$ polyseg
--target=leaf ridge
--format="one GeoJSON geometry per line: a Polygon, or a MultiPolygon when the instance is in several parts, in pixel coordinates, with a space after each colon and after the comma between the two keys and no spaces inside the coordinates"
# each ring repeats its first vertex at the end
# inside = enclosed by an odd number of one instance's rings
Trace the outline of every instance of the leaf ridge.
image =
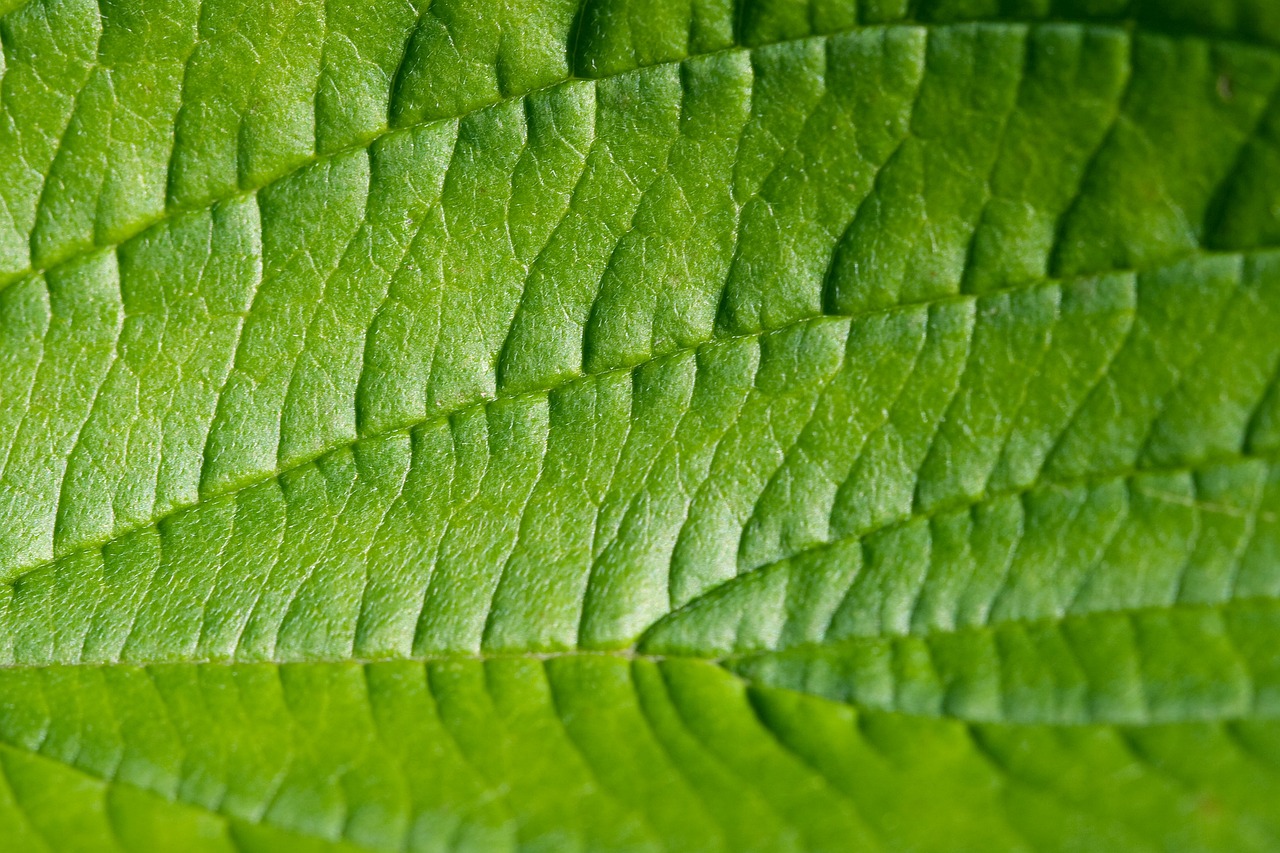
{"type": "Polygon", "coordinates": [[[668,656],[665,661],[700,660],[721,666],[748,684],[813,696],[857,708],[915,717],[937,717],[979,723],[1020,726],[1147,728],[1174,723],[1280,719],[1280,708],[1275,701],[1261,702],[1260,687],[1274,688],[1275,676],[1256,652],[1251,658],[1242,648],[1235,630],[1222,622],[1224,615],[1265,608],[1273,617],[1278,598],[1261,595],[1218,604],[1186,603],[1119,608],[1075,615],[1013,620],[989,625],[930,630],[908,635],[854,636],[828,641],[807,642],[779,649],[748,650],[711,657],[682,653],[668,656]],[[1137,669],[1132,679],[1120,678],[1140,693],[1140,708],[1116,713],[1085,707],[1082,713],[1045,714],[1034,707],[1029,715],[1014,712],[1006,686],[1000,635],[1017,634],[1019,639],[1050,632],[1062,641],[1053,647],[1070,655],[1073,672],[1091,689],[1097,666],[1087,667],[1079,656],[1079,640],[1072,640],[1070,628],[1100,621],[1122,622],[1128,630],[1127,643],[1106,653],[1141,668],[1150,649],[1143,649],[1135,637],[1144,621],[1171,616],[1212,618],[1216,630],[1210,637],[1222,643],[1214,650],[1227,655],[1213,662],[1235,671],[1219,675],[1240,691],[1240,701],[1214,694],[1215,707],[1203,708],[1172,703],[1167,695],[1159,704],[1151,694],[1152,679],[1137,669]],[[892,696],[859,695],[856,670],[839,671],[835,678],[823,667],[843,654],[869,648],[919,667],[924,654],[937,695],[930,707],[921,707],[918,695],[903,702],[902,679],[895,671],[892,696]],[[989,677],[999,690],[991,712],[969,712],[953,707],[951,689],[975,672],[962,672],[953,666],[949,675],[940,664],[939,641],[989,639],[987,650],[999,669],[992,675],[982,671],[977,677],[989,677]],[[781,679],[762,665],[781,660],[790,661],[822,660],[807,674],[790,670],[781,679]]]}
{"type": "MultiPolygon", "coordinates": [[[[35,750],[26,749],[11,742],[2,742],[0,746],[0,754],[6,753],[64,768],[88,779],[101,783],[106,787],[126,787],[163,803],[171,802],[155,790],[141,785],[94,773],[70,761],[63,761],[35,750]]],[[[262,825],[291,836],[332,843],[334,839],[318,834],[305,832],[297,828],[273,822],[252,820],[207,807],[191,799],[184,799],[179,801],[183,806],[208,814],[221,821],[228,829],[228,837],[240,848],[231,830],[235,824],[262,825]]],[[[371,849],[343,837],[342,842],[348,849],[375,852],[371,849]]],[[[11,791],[12,787],[8,781],[8,770],[0,760],[0,778],[4,778],[11,791]]],[[[29,820],[28,824],[48,845],[50,840],[29,820]]],[[[119,843],[120,839],[118,835],[114,839],[118,850],[127,853],[130,849],[119,843]]],[[[111,810],[109,802],[105,810],[110,824],[114,830],[115,821],[111,819],[111,810]]],[[[25,816],[27,810],[19,808],[19,812],[25,816]]],[[[60,849],[46,846],[48,850],[60,849]]]]}
{"type": "MultiPolygon", "coordinates": [[[[1023,487],[982,494],[975,499],[952,501],[919,512],[915,512],[799,549],[754,567],[707,589],[678,608],[673,610],[645,631],[636,642],[636,648],[644,649],[648,640],[660,625],[712,600],[730,585],[809,555],[834,549],[850,543],[862,541],[871,536],[915,524],[1003,499],[1020,497],[1041,490],[1066,490],[1115,482],[1128,482],[1138,477],[1154,477],[1190,474],[1219,466],[1252,462],[1280,464],[1280,453],[1273,451],[1258,453],[1243,451],[1234,455],[1220,455],[1183,464],[1160,467],[1135,467],[1114,471],[1093,472],[1089,474],[1054,480],[1040,480],[1023,487]]],[[[1197,502],[1196,506],[1205,510],[1237,514],[1236,510],[1213,503],[1197,502]]],[[[1279,521],[1280,517],[1270,512],[1260,512],[1261,517],[1269,521],[1279,521]]],[[[1168,500],[1159,493],[1143,492],[1153,497],[1168,500]]],[[[1117,524],[1110,534],[1115,535],[1121,525],[1117,524]]],[[[1085,577],[1080,590],[1088,584],[1085,577]]]]}
{"type": "MultiPolygon", "coordinates": [[[[318,163],[328,162],[358,151],[367,151],[381,139],[396,134],[455,121],[485,109],[526,98],[579,79],[598,82],[625,76],[645,69],[679,64],[688,60],[726,53],[750,52],[776,45],[807,41],[824,41],[847,33],[870,29],[916,28],[938,29],[966,26],[985,19],[964,19],[955,21],[925,21],[905,20],[879,24],[860,24],[802,36],[743,44],[702,52],[692,52],[676,59],[637,65],[627,70],[590,77],[568,76],[548,84],[481,103],[457,115],[437,116],[407,124],[384,127],[361,141],[321,153],[315,153],[251,186],[237,188],[234,192],[217,195],[201,202],[169,205],[158,215],[140,220],[122,232],[122,236],[111,241],[82,245],[59,253],[55,262],[36,264],[0,275],[0,290],[66,266],[102,250],[114,250],[133,239],[185,214],[206,211],[229,200],[249,197],[318,163]]],[[[1126,22],[1092,19],[1087,17],[1058,19],[1003,17],[990,22],[1013,26],[1030,26],[1058,23],[1088,28],[1114,29],[1126,22]]],[[[1242,41],[1237,37],[1194,30],[1165,30],[1143,26],[1138,31],[1173,37],[1193,38],[1217,43],[1242,41]]],[[[1280,46],[1267,43],[1264,47],[1280,51],[1280,46]]]]}
{"type": "Polygon", "coordinates": [[[748,688],[745,692],[746,704],[758,725],[768,734],[777,747],[799,764],[829,791],[850,805],[859,822],[876,842],[878,850],[887,850],[886,843],[893,843],[884,837],[875,823],[871,821],[860,803],[832,779],[826,771],[810,757],[797,750],[783,738],[761,708],[758,693],[751,689],[751,682],[746,681],[748,688]]]}
{"type": "MultiPolygon", "coordinates": [[[[741,340],[756,340],[821,320],[856,320],[932,306],[970,301],[977,297],[966,294],[947,294],[887,306],[857,310],[841,314],[808,314],[770,328],[734,335],[721,335],[654,355],[638,363],[570,376],[540,388],[510,392],[499,391],[495,396],[469,401],[453,409],[328,445],[285,466],[232,484],[223,489],[203,493],[198,500],[178,506],[150,520],[115,531],[107,538],[68,549],[40,562],[10,568],[0,585],[11,585],[26,576],[54,565],[73,555],[98,551],[138,531],[156,529],[170,519],[211,501],[240,493],[263,483],[275,481],[292,472],[300,470],[338,451],[364,442],[411,433],[424,425],[443,422],[459,414],[486,407],[502,400],[536,399],[578,382],[624,373],[632,373],[644,367],[708,349],[725,347],[741,340]]],[[[1096,276],[1082,275],[1059,280],[1053,279],[1015,285],[982,295],[986,298],[1005,292],[1018,292],[1036,287],[1058,287],[1067,282],[1089,280],[1096,276]]],[[[1271,253],[1272,248],[1242,252],[1197,251],[1188,257],[1253,256],[1271,253]]],[[[1144,267],[1113,272],[1122,275],[1144,272],[1144,267]]],[[[1048,468],[1053,456],[1052,450],[1045,458],[1048,468]]],[[[1104,369],[1098,376],[1099,383],[1108,371],[1104,369]]],[[[1069,425],[1059,435],[1059,439],[1070,431],[1069,425]]],[[[1163,268],[1165,262],[1151,268],[1163,268]]]]}

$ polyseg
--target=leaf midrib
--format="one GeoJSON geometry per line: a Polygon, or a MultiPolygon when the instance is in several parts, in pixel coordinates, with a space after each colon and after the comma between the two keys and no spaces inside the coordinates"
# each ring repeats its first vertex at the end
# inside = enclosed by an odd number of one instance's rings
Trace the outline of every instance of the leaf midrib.
{"type": "MultiPolygon", "coordinates": [[[[658,664],[685,661],[717,666],[779,655],[790,655],[873,642],[929,641],[944,637],[1011,628],[1047,627],[1106,617],[1135,617],[1182,612],[1213,612],[1233,608],[1277,603],[1279,595],[1260,593],[1213,602],[1178,601],[1168,604],[1111,607],[1052,615],[1001,619],[970,625],[914,631],[850,635],[827,641],[811,641],[773,648],[754,648],[720,652],[667,651],[657,652],[644,651],[645,634],[628,647],[617,649],[570,648],[551,651],[472,651],[378,656],[328,656],[285,658],[239,658],[159,657],[132,659],[0,663],[0,673],[57,670],[162,670],[193,667],[240,669],[266,668],[281,669],[348,666],[359,667],[400,664],[417,666],[533,662],[544,663],[568,659],[594,659],[658,664]]],[[[746,684],[761,684],[746,675],[725,669],[746,684]]]]}
{"type": "MultiPolygon", "coordinates": [[[[1010,721],[975,721],[948,714],[933,715],[869,708],[858,703],[817,696],[790,688],[766,685],[723,666],[724,662],[752,655],[729,655],[716,659],[687,655],[646,655],[631,650],[607,651],[588,651],[572,650],[558,653],[531,654],[446,655],[380,659],[331,659],[278,663],[269,661],[247,662],[217,661],[202,662],[140,663],[59,664],[55,666],[132,667],[142,669],[154,666],[290,666],[351,664],[359,666],[395,662],[417,663],[516,660],[547,660],[572,657],[593,657],[648,661],[654,663],[681,660],[699,661],[716,666],[749,689],[765,689],[811,697],[817,701],[904,718],[951,720],[970,729],[986,725],[995,725],[1011,728],[1044,728],[1044,723],[1010,721]]],[[[0,750],[61,767],[108,787],[125,787],[166,802],[171,802],[211,816],[227,827],[230,840],[236,843],[232,830],[236,824],[266,826],[275,831],[302,838],[343,845],[372,853],[380,849],[361,844],[342,833],[336,838],[282,823],[265,816],[255,819],[231,813],[221,808],[184,798],[170,799],[151,787],[101,773],[4,737],[0,742],[0,750]]],[[[1119,723],[1102,721],[1068,722],[1051,724],[1059,729],[1100,728],[1120,730],[1142,727],[1143,723],[1119,723]]],[[[1231,723],[1236,718],[1213,718],[1218,723],[1231,723]]],[[[1134,610],[1165,610],[1169,608],[1140,608],[1134,610]]],[[[768,730],[769,726],[761,719],[761,724],[768,730]]],[[[14,668],[0,665],[0,670],[14,668]]]]}
{"type": "MultiPolygon", "coordinates": [[[[146,669],[190,666],[265,667],[334,666],[363,666],[396,663],[418,665],[512,661],[546,661],[569,658],[594,658],[658,664],[670,661],[691,661],[713,666],[740,682],[747,689],[766,689],[810,697],[818,701],[905,718],[950,720],[967,727],[993,725],[1014,728],[1043,728],[1047,723],[1010,720],[972,720],[948,713],[927,714],[873,708],[854,701],[819,696],[790,687],[770,685],[727,667],[725,663],[775,653],[771,651],[726,654],[718,657],[680,654],[648,654],[629,648],[617,650],[571,650],[543,653],[442,654],[392,658],[334,658],[291,661],[218,661],[111,662],[30,666],[0,666],[0,671],[8,669],[76,669],[84,667],[146,669]]],[[[183,806],[211,815],[229,827],[237,823],[268,826],[279,832],[372,850],[342,835],[337,839],[272,820],[265,816],[255,820],[195,801],[178,798],[183,806]]],[[[4,737],[0,742],[0,749],[58,765],[108,786],[123,786],[156,797],[162,797],[161,793],[144,785],[111,777],[4,737]]],[[[1131,723],[1091,720],[1052,723],[1053,727],[1070,729],[1087,728],[1123,729],[1153,725],[1158,723],[1131,723]]],[[[1194,609],[1219,609],[1224,605],[1176,604],[1171,607],[1120,608],[1088,615],[1127,614],[1194,609]]],[[[1062,619],[1044,618],[1029,620],[1009,620],[1008,624],[1055,624],[1062,619]]],[[[1259,601],[1275,601],[1274,597],[1258,596],[1231,602],[1238,605],[1259,601]]],[[[1232,722],[1236,717],[1213,717],[1214,723],[1232,722]]],[[[867,638],[848,638],[847,643],[867,638]]],[[[939,631],[929,635],[950,633],[939,631]]]]}

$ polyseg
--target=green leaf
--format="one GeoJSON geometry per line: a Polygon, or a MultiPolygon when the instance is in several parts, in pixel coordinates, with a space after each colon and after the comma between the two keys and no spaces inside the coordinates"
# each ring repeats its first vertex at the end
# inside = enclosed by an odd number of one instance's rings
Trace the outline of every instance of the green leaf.
{"type": "Polygon", "coordinates": [[[0,0],[0,849],[21,851],[544,850],[1264,851],[1280,846],[1280,146],[1280,7],[1271,0],[381,0],[0,0]]]}

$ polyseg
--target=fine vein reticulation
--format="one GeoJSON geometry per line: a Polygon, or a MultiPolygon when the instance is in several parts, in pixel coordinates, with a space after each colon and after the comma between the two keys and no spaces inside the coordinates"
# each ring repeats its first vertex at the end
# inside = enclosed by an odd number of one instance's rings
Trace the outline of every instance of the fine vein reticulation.
{"type": "Polygon", "coordinates": [[[1268,0],[747,0],[534,0],[341,3],[308,0],[31,0],[0,11],[0,834],[5,850],[1270,850],[1280,837],[1280,209],[1280,14],[1268,0]]]}

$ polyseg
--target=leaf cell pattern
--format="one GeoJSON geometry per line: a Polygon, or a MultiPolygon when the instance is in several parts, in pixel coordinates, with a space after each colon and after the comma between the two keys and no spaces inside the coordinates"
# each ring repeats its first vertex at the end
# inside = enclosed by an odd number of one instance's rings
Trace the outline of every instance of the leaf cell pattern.
{"type": "Polygon", "coordinates": [[[2,0],[0,31],[0,843],[12,850],[1272,850],[1280,835],[1280,194],[1280,11],[1268,0],[658,0],[326,3],[298,0],[2,0]]]}

